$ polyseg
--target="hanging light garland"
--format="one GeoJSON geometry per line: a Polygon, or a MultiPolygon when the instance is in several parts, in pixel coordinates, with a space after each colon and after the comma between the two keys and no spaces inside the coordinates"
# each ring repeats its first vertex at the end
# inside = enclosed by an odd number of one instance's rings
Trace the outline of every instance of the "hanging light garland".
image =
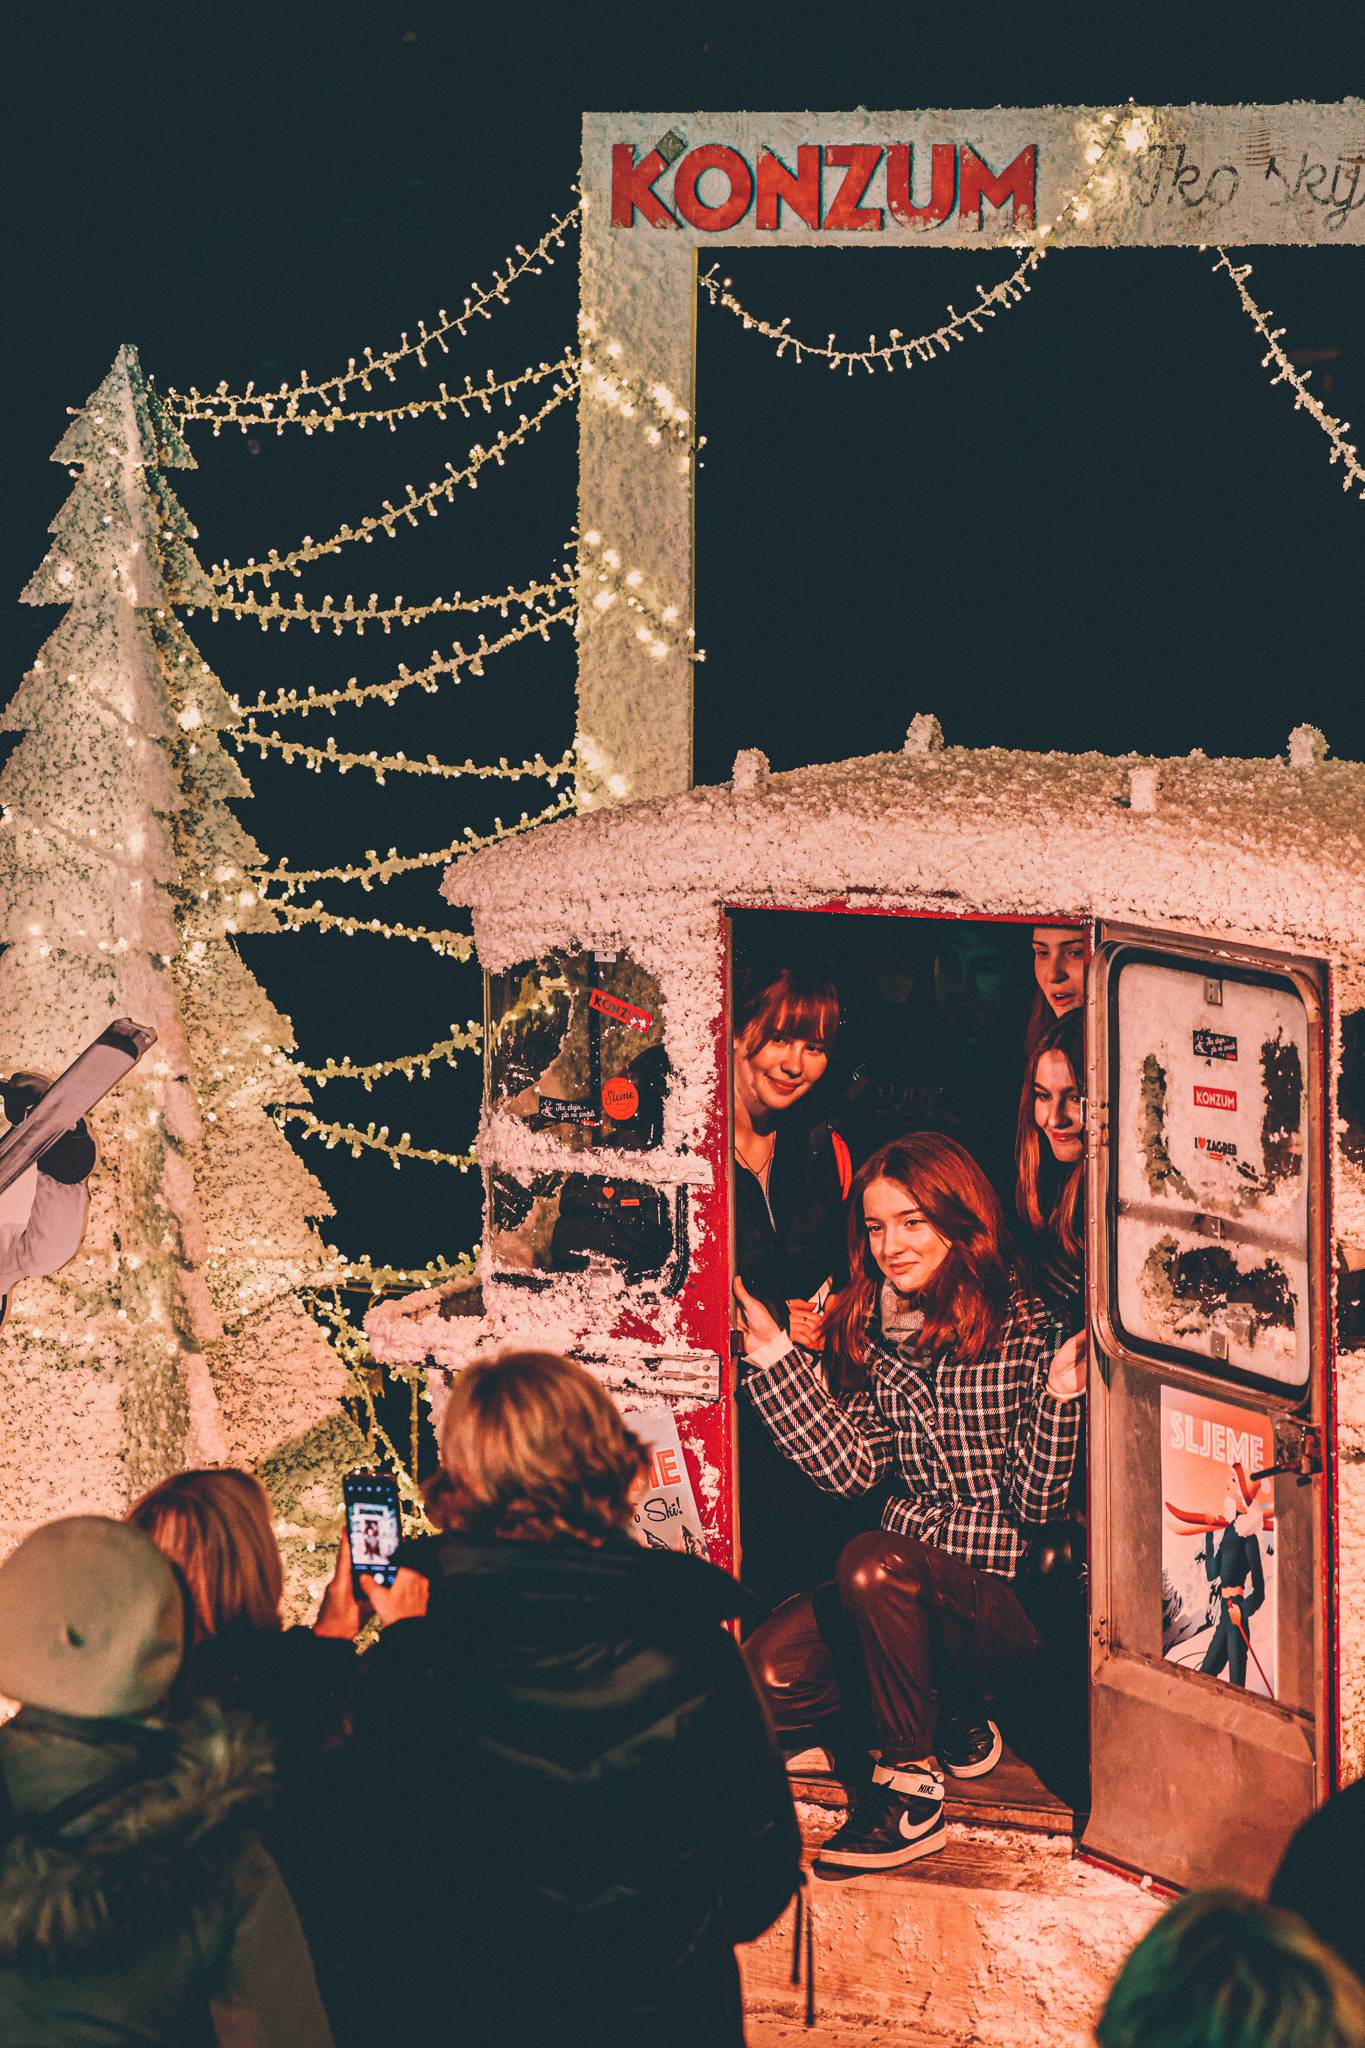
{"type": "Polygon", "coordinates": [[[619,603],[640,616],[635,635],[655,659],[662,659],[675,647],[685,644],[690,658],[699,663],[706,659],[704,652],[695,647],[695,626],[681,627],[681,614],[677,604],[660,605],[645,594],[643,573],[638,567],[624,568],[619,550],[607,543],[599,530],[591,528],[582,535],[580,579],[587,603],[596,611],[603,613],[619,603]],[[588,584],[597,585],[590,597],[585,596],[588,584]]]}
{"type": "Polygon", "coordinates": [[[1274,369],[1270,384],[1287,383],[1293,390],[1295,408],[1306,410],[1327,436],[1331,446],[1330,462],[1343,464],[1342,488],[1349,493],[1354,488],[1365,498],[1365,470],[1360,461],[1357,446],[1346,438],[1350,423],[1328,412],[1309,387],[1310,372],[1298,370],[1280,345],[1286,330],[1269,326],[1273,315],[1261,309],[1245,285],[1253,267],[1248,263],[1234,266],[1225,250],[1218,247],[1214,271],[1227,271],[1242,306],[1267,347],[1261,366],[1274,369]]]}
{"type": "Polygon", "coordinates": [[[245,565],[214,565],[210,580],[221,586],[242,585],[259,578],[268,583],[275,575],[296,574],[304,566],[359,540],[370,541],[378,531],[393,539],[401,522],[417,526],[419,512],[434,517],[442,504],[451,502],[460,487],[477,488],[479,472],[491,462],[502,467],[506,454],[540,428],[546,418],[579,390],[577,374],[567,375],[533,416],[522,415],[518,427],[501,433],[487,448],[477,443],[463,469],[446,464],[447,474],[419,491],[409,484],[405,499],[397,506],[385,499],[383,513],[364,517],[357,526],[345,525],[329,539],[316,542],[306,537],[299,547],[284,554],[273,548],[263,562],[251,557],[245,565]]]}
{"type": "Polygon", "coordinates": [[[465,961],[473,955],[473,940],[469,934],[411,926],[374,919],[360,919],[328,912],[319,902],[306,906],[285,903],[269,905],[280,922],[280,929],[303,929],[311,926],[349,936],[366,935],[425,944],[444,957],[465,961]]]}
{"type": "Polygon", "coordinates": [[[550,266],[582,214],[578,203],[556,218],[530,251],[518,243],[513,257],[495,273],[492,284],[473,288],[454,317],[442,308],[432,326],[421,320],[415,340],[403,333],[397,346],[377,355],[367,345],[360,363],[352,356],[344,372],[313,382],[305,372],[296,386],[281,385],[277,390],[257,394],[253,379],[241,393],[230,393],[224,381],[212,393],[167,391],[164,399],[182,423],[198,420],[234,423],[243,408],[254,408],[266,413],[271,424],[277,411],[291,417],[304,403],[316,407],[325,403],[335,422],[349,417],[342,397],[355,384],[368,393],[379,376],[393,382],[395,368],[410,357],[426,368],[427,352],[436,347],[447,353],[451,338],[461,338],[477,318],[491,318],[494,306],[507,303],[509,288],[525,274],[537,275],[550,266]]]}
{"type": "Polygon", "coordinates": [[[349,1397],[359,1403],[364,1414],[365,1456],[373,1462],[381,1451],[388,1460],[409,1510],[409,1527],[421,1533],[435,1533],[428,1519],[418,1479],[420,1440],[420,1381],[414,1376],[410,1381],[412,1401],[408,1460],[406,1464],[380,1420],[375,1401],[376,1382],[382,1386],[385,1370],[376,1366],[363,1333],[354,1327],[337,1293],[334,1289],[328,1297],[317,1291],[311,1297],[314,1313],[330,1327],[334,1348],[350,1374],[349,1397]]]}
{"type": "Polygon", "coordinates": [[[244,729],[230,731],[230,736],[239,753],[245,745],[254,745],[263,753],[278,751],[287,762],[299,761],[317,773],[325,765],[337,766],[342,774],[361,768],[373,774],[381,785],[389,774],[403,773],[423,777],[515,780],[533,777],[555,782],[575,769],[574,753],[568,751],[554,764],[547,763],[540,754],[520,764],[509,764],[504,757],[495,764],[473,762],[441,763],[432,754],[416,760],[401,752],[383,756],[376,751],[350,752],[338,748],[330,737],[325,747],[314,747],[275,733],[261,733],[251,721],[244,729]]]}
{"type": "Polygon", "coordinates": [[[293,1071],[299,1077],[319,1087],[336,1080],[360,1081],[369,1093],[375,1080],[401,1075],[406,1079],[429,1078],[434,1066],[452,1064],[460,1053],[479,1048],[483,1041],[483,1026],[473,1019],[463,1026],[451,1024],[451,1036],[438,1041],[421,1053],[398,1056],[370,1063],[356,1063],[348,1055],[339,1059],[329,1058],[321,1068],[294,1064],[293,1071]]]}
{"type": "Polygon", "coordinates": [[[412,1159],[447,1165],[463,1174],[478,1164],[474,1153],[459,1154],[413,1146],[409,1133],[403,1132],[397,1140],[390,1138],[390,1126],[369,1124],[363,1130],[353,1125],[320,1119],[310,1110],[293,1106],[280,1106],[271,1113],[282,1128],[287,1121],[299,1125],[303,1135],[321,1140],[329,1150],[343,1143],[357,1159],[365,1149],[375,1151],[388,1157],[396,1169],[403,1160],[412,1159]]]}
{"type": "Polygon", "coordinates": [[[438,1258],[421,1267],[408,1268],[376,1263],[364,1257],[353,1261],[338,1253],[338,1272],[324,1283],[331,1289],[365,1292],[373,1297],[381,1294],[469,1281],[475,1273],[475,1253],[466,1254],[454,1262],[438,1258]]]}
{"type": "Polygon", "coordinates": [[[463,387],[451,392],[443,381],[436,396],[413,400],[391,407],[348,411],[335,407],[283,412],[239,408],[230,415],[212,418],[215,439],[226,425],[237,425],[241,431],[270,429],[281,435],[286,426],[300,426],[308,436],[318,431],[332,433],[338,423],[386,425],[393,432],[400,422],[433,413],[444,422],[452,412],[466,418],[477,407],[490,414],[497,402],[508,403],[515,392],[574,366],[574,358],[568,354],[554,363],[544,360],[505,379],[498,379],[490,368],[485,383],[477,385],[467,376],[463,387]]]}
{"type": "Polygon", "coordinates": [[[972,333],[983,333],[987,321],[1020,302],[1031,287],[1029,280],[1051,249],[1052,239],[1074,222],[1084,223],[1091,215],[1093,193],[1107,189],[1109,160],[1120,145],[1132,154],[1144,147],[1150,135],[1142,113],[1133,110],[1121,122],[1116,111],[1101,116],[1101,132],[1086,146],[1085,157],[1092,167],[1081,189],[1070,196],[1054,220],[1041,227],[1013,272],[992,287],[976,286],[977,302],[960,314],[950,303],[946,321],[909,340],[894,328],[883,345],[873,335],[865,349],[843,347],[832,332],[823,344],[804,340],[791,333],[788,315],[775,324],[748,310],[734,294],[730,278],[721,277],[715,264],[697,280],[710,303],[734,314],[744,326],[774,341],[779,357],[791,350],[797,362],[807,357],[826,362],[830,370],[892,370],[935,358],[972,333]]]}
{"type": "Polygon", "coordinates": [[[362,637],[367,625],[378,625],[387,636],[394,628],[420,623],[432,615],[497,610],[505,614],[512,608],[572,587],[573,578],[564,572],[545,582],[533,582],[523,588],[466,599],[461,594],[408,606],[401,597],[382,607],[375,593],[360,607],[349,592],[340,607],[330,595],[318,606],[304,606],[301,592],[296,592],[292,606],[284,604],[280,592],[271,589],[267,603],[262,603],[253,590],[241,597],[217,593],[203,605],[214,620],[222,615],[256,619],[263,631],[276,624],[285,632],[291,624],[309,625],[315,634],[329,626],[335,635],[351,627],[362,637]]]}
{"type": "MultiPolygon", "coordinates": [[[[481,634],[477,645],[469,649],[457,643],[448,656],[434,655],[426,667],[414,670],[401,663],[397,675],[380,683],[362,684],[353,675],[342,687],[323,691],[310,685],[306,690],[287,690],[269,698],[262,695],[250,705],[233,698],[233,709],[245,717],[303,715],[320,709],[333,713],[343,704],[360,704],[377,699],[391,705],[403,691],[415,685],[434,695],[442,678],[459,677],[466,672],[478,678],[486,660],[512,646],[537,636],[548,642],[550,626],[574,622],[576,611],[571,603],[553,611],[532,612],[492,642],[481,634]]],[[[560,591],[570,587],[573,579],[566,574],[554,587],[560,591]]]]}
{"type": "MultiPolygon", "coordinates": [[[[519,821],[488,834],[476,835],[470,826],[461,838],[430,852],[405,856],[392,849],[383,858],[370,850],[364,862],[305,871],[282,866],[266,871],[254,871],[253,878],[258,885],[270,884],[282,890],[286,898],[294,896],[300,888],[326,881],[358,881],[368,893],[376,882],[383,884],[400,875],[431,867],[444,866],[461,855],[471,853],[531,829],[571,810],[575,801],[574,792],[568,789],[542,811],[530,816],[524,813],[519,821]]],[[[279,899],[269,899],[278,908],[279,899]]]]}

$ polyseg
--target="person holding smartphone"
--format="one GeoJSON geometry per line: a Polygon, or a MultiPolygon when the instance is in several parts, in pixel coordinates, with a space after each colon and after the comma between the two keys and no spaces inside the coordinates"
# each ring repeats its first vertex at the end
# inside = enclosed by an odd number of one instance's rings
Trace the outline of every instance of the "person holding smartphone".
{"type": "Polygon", "coordinates": [[[514,1352],[468,1364],[453,1378],[441,1422],[442,1479],[428,1499],[442,1532],[401,1552],[430,1579],[428,1614],[387,1628],[364,1660],[340,1800],[375,1883],[346,2001],[346,2045],[431,2040],[488,2048],[538,2042],[581,2048],[631,2041],[659,2048],[742,2048],[743,2026],[734,1944],[756,1938],[784,1909],[800,1881],[800,1841],[784,1770],[727,1621],[745,1604],[739,1585],[701,1558],[641,1546],[627,1533],[650,1459],[607,1393],[581,1365],[550,1353],[514,1352]]]}
{"type": "MultiPolygon", "coordinates": [[[[173,1565],[184,1588],[187,1614],[186,1653],[175,1694],[182,1707],[208,1702],[254,1726],[269,1740],[277,1791],[265,1836],[306,1927],[326,2000],[335,2017],[335,1954],[345,1937],[333,1880],[342,1843],[331,1779],[336,1753],[347,1733],[357,1666],[354,1642],[372,1612],[384,1623],[424,1610],[427,1586],[418,1574],[383,1565],[381,1577],[354,1575],[346,1532],[314,1627],[284,1627],[281,1614],[284,1577],[269,1498],[254,1475],[231,1468],[208,1468],[175,1474],[142,1496],[126,1515],[173,1565]]],[[[360,1491],[381,1520],[391,1497],[371,1484],[360,1491]]],[[[390,1477],[394,1532],[398,1529],[397,1489],[390,1477]]]]}

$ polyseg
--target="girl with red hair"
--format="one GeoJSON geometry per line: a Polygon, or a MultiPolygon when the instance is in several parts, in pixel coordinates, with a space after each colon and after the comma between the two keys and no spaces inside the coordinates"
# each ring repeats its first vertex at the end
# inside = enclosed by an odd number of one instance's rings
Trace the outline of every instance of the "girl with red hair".
{"type": "Polygon", "coordinates": [[[834,1583],[786,1601],[750,1639],[746,1651],[779,1733],[802,1742],[863,1710],[865,1747],[878,1753],[877,1767],[853,1786],[849,1818],[820,1851],[817,1864],[841,1871],[893,1867],[936,1850],[944,1843],[943,1774],[983,1776],[1003,1753],[999,1730],[980,1709],[980,1687],[1038,1658],[1043,1643],[1016,1582],[1032,1532],[1064,1515],[1079,1437],[1086,1354],[1083,1334],[1060,1344],[1061,1330],[1023,1289],[997,1197],[975,1161],[951,1137],[917,1132],[880,1149],[853,1179],[848,1224],[850,1278],[828,1315],[823,1365],[791,1340],[737,1276],[735,1290],[746,1330],[743,1392],[785,1455],[827,1492],[857,1498],[890,1480],[879,1528],[853,1538],[840,1555],[834,1583]]]}

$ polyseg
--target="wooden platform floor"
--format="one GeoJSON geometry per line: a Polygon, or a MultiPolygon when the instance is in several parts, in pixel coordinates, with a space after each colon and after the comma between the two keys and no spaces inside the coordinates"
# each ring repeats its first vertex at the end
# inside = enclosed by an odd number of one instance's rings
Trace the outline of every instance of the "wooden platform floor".
{"type": "MultiPolygon", "coordinates": [[[[943,1849],[899,1870],[809,1882],[805,1893],[815,1919],[816,2025],[805,2027],[805,1984],[791,1984],[793,1920],[790,1910],[760,1941],[740,1951],[749,2048],[994,2048],[1093,2048],[1093,2022],[1125,1953],[1163,1907],[1154,1893],[1076,1857],[1070,1830],[1027,1801],[1036,1794],[1017,1759],[989,1804],[980,1796],[958,1803],[943,1849]],[[1019,1804],[1035,1818],[1027,1828],[990,1818],[1019,1804]]],[[[828,1779],[804,1778],[796,1786],[807,1863],[830,1829],[842,1795],[828,1779]]]]}

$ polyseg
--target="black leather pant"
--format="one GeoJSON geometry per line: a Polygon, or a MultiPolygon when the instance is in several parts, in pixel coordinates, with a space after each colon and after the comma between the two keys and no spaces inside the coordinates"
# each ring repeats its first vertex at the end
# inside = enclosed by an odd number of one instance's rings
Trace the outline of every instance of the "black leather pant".
{"type": "Polygon", "coordinates": [[[926,1758],[932,1751],[941,1698],[969,1694],[1040,1657],[1043,1641],[1008,1580],[971,1567],[949,1553],[905,1535],[877,1529],[857,1536],[843,1549],[833,1583],[785,1601],[747,1641],[743,1650],[779,1736],[817,1731],[836,1722],[850,1741],[854,1727],[890,1761],[926,1758]]]}

